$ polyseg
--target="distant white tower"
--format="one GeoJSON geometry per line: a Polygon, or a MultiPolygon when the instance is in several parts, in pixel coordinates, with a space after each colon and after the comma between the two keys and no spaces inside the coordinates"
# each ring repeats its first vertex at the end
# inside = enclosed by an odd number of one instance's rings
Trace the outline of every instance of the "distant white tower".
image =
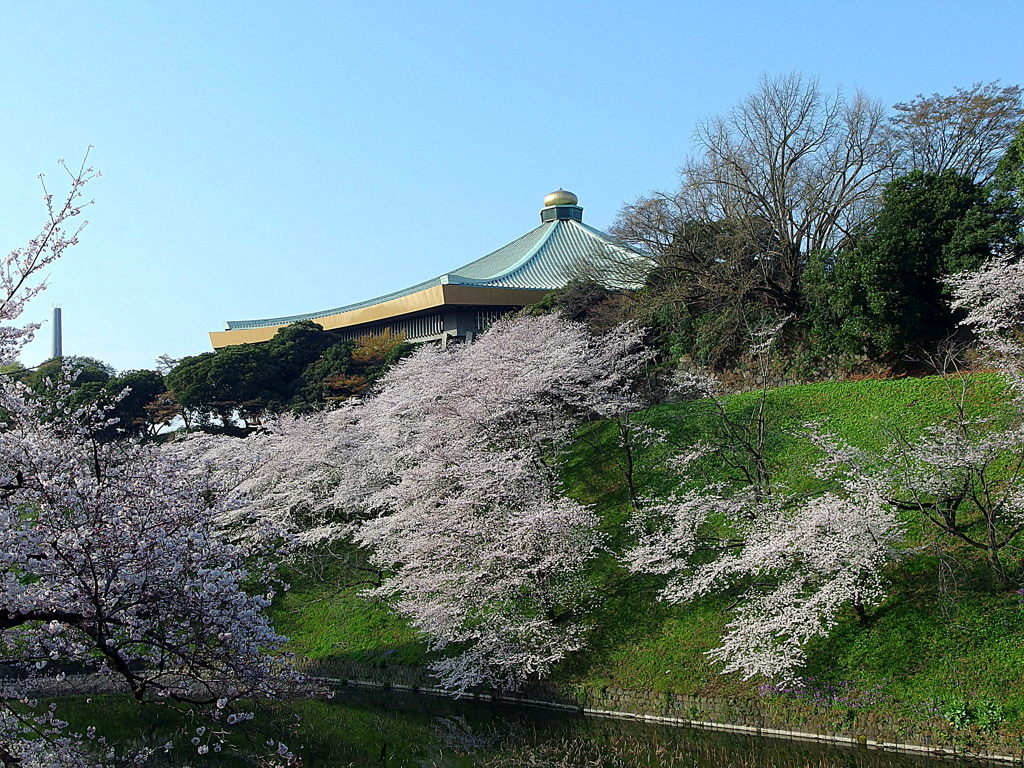
{"type": "Polygon", "coordinates": [[[63,356],[62,349],[62,311],[60,307],[54,307],[52,318],[52,349],[51,358],[60,358],[63,356]]]}

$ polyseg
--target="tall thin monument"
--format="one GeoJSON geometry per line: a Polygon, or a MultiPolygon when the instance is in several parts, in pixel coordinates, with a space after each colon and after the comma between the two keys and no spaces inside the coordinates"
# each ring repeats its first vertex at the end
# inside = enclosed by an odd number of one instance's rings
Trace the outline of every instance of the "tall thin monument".
{"type": "Polygon", "coordinates": [[[52,317],[52,343],[51,358],[60,358],[63,356],[62,347],[62,311],[60,307],[54,307],[52,317]]]}

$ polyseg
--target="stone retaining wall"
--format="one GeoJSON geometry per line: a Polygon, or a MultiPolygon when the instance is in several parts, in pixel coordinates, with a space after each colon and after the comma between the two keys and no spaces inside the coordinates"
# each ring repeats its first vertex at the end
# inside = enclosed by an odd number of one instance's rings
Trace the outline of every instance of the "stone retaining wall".
{"type": "MultiPolygon", "coordinates": [[[[910,728],[904,721],[869,712],[841,711],[817,707],[776,696],[755,699],[719,698],[629,690],[612,685],[596,688],[542,684],[531,685],[513,694],[473,689],[461,695],[468,698],[561,709],[588,715],[646,720],[676,725],[740,732],[755,735],[828,742],[948,757],[975,757],[1006,764],[1024,764],[1024,747],[1020,740],[997,734],[955,730],[941,718],[910,728]]],[[[437,687],[435,682],[423,669],[398,666],[380,666],[334,659],[301,662],[297,665],[308,674],[333,684],[381,687],[435,695],[456,696],[453,691],[437,687]]]]}
{"type": "MultiPolygon", "coordinates": [[[[888,367],[877,364],[864,355],[847,360],[845,365],[832,364],[813,373],[796,371],[782,361],[774,361],[768,376],[767,386],[771,389],[782,387],[828,381],[841,381],[864,378],[889,378],[893,375],[888,367]]],[[[759,362],[750,358],[742,358],[726,369],[714,372],[725,394],[734,394],[761,389],[761,372],[759,362]]],[[[678,362],[678,369],[701,374],[705,369],[688,356],[683,355],[678,362]]]]}

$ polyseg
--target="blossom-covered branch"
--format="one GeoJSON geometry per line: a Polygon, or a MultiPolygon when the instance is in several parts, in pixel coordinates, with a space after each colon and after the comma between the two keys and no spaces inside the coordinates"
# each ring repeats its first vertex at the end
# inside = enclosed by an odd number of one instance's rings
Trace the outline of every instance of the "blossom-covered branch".
{"type": "MultiPolygon", "coordinates": [[[[269,695],[294,676],[274,657],[285,639],[275,633],[264,613],[272,594],[266,587],[250,593],[272,570],[267,559],[222,540],[214,523],[228,513],[228,501],[177,457],[136,441],[100,441],[96,437],[111,421],[101,408],[74,408],[66,396],[43,402],[17,382],[0,379],[0,665],[0,764],[20,767],[114,765],[119,758],[100,741],[76,737],[51,709],[35,712],[32,692],[72,671],[104,671],[140,701],[180,702],[204,707],[222,726],[246,719],[231,703],[240,698],[269,695]]],[[[72,176],[67,198],[60,204],[46,191],[47,220],[39,235],[9,254],[0,268],[0,322],[14,322],[29,299],[42,289],[37,274],[76,243],[81,226],[69,234],[67,228],[81,212],[83,187],[97,175],[85,162],[72,176]]],[[[31,333],[31,327],[0,330],[0,354],[12,358],[31,333]]]]}
{"type": "Polygon", "coordinates": [[[716,591],[739,590],[738,606],[719,647],[709,653],[725,670],[774,679],[790,677],[803,662],[807,640],[828,632],[848,604],[863,618],[867,607],[879,602],[884,594],[884,569],[898,553],[903,528],[872,477],[844,471],[843,460],[851,458],[850,450],[833,439],[817,437],[826,455],[817,470],[833,479],[832,489],[813,498],[788,492],[773,481],[764,456],[769,425],[767,416],[769,355],[785,320],[756,335],[753,351],[760,362],[761,390],[748,419],[735,417],[720,398],[717,382],[705,375],[687,373],[677,378],[677,391],[708,399],[720,417],[720,439],[683,451],[675,461],[682,489],[665,499],[648,501],[634,516],[632,524],[638,541],[622,558],[632,571],[666,576],[666,583],[658,597],[672,603],[684,603],[716,591]],[[731,479],[711,484],[696,474],[695,467],[709,454],[714,454],[727,469],[731,479]]]}
{"type": "MultiPolygon", "coordinates": [[[[631,380],[649,358],[636,328],[624,327],[596,339],[582,325],[551,316],[501,321],[474,343],[443,350],[425,346],[391,370],[371,396],[332,411],[278,421],[263,434],[246,438],[247,450],[260,455],[259,470],[239,484],[261,515],[295,530],[298,542],[313,545],[353,540],[369,552],[369,563],[383,578],[373,593],[397,607],[443,656],[432,666],[444,683],[461,689],[478,683],[512,687],[541,673],[583,643],[584,631],[576,616],[591,592],[583,569],[602,547],[597,517],[591,508],[566,496],[561,483],[561,454],[585,419],[617,416],[640,408],[631,380]]],[[[206,450],[230,451],[226,443],[213,441],[206,450]]]]}

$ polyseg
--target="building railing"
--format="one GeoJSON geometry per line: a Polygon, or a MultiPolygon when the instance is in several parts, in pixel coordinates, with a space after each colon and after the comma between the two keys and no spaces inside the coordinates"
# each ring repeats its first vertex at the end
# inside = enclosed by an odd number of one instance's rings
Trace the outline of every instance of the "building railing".
{"type": "Polygon", "coordinates": [[[402,335],[408,341],[436,338],[442,334],[444,329],[443,315],[439,313],[385,323],[376,323],[368,325],[363,325],[349,329],[340,329],[334,332],[344,339],[354,340],[363,337],[381,335],[388,333],[395,335],[402,335]]]}
{"type": "Polygon", "coordinates": [[[475,331],[480,332],[485,331],[502,317],[511,311],[507,309],[483,309],[475,311],[475,331]]]}

